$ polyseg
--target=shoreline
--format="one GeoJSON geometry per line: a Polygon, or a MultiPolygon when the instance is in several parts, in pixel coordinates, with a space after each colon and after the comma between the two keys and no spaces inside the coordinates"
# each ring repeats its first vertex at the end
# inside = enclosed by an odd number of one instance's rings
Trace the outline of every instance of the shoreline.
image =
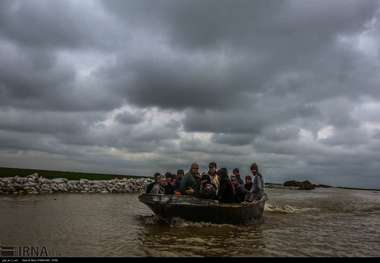
{"type": "Polygon", "coordinates": [[[331,187],[334,188],[342,189],[355,190],[359,190],[374,191],[380,191],[380,189],[372,189],[360,188],[344,187],[331,187]]]}
{"type": "MultiPolygon", "coordinates": [[[[35,174],[46,179],[52,180],[57,179],[61,179],[69,181],[79,181],[81,180],[96,181],[124,180],[133,179],[138,180],[143,179],[151,181],[154,178],[150,176],[124,175],[120,174],[105,174],[101,173],[79,172],[67,171],[45,170],[40,169],[20,168],[4,167],[0,167],[0,181],[5,178],[10,178],[15,177],[24,178],[29,176],[35,174]]],[[[334,186],[319,184],[312,184],[317,188],[332,188],[352,190],[375,191],[380,191],[380,189],[372,189],[351,187],[341,186],[334,186]]],[[[269,182],[264,184],[266,187],[270,188],[289,189],[296,190],[299,188],[296,186],[284,186],[284,183],[271,183],[269,182]]]]}
{"type": "MultiPolygon", "coordinates": [[[[380,191],[380,189],[373,189],[361,188],[349,187],[339,186],[321,185],[315,185],[315,188],[328,188],[341,189],[354,190],[373,191],[380,191]]],[[[265,186],[268,188],[288,189],[292,189],[296,190],[299,188],[296,186],[284,186],[284,184],[278,183],[265,183],[265,186]]]]}
{"type": "Polygon", "coordinates": [[[101,173],[83,172],[68,171],[50,170],[39,169],[25,168],[1,167],[0,168],[0,178],[17,176],[21,177],[25,177],[32,174],[36,173],[43,177],[48,179],[61,178],[65,178],[69,180],[78,180],[82,179],[95,180],[109,180],[113,179],[134,178],[150,178],[145,176],[114,174],[101,173]]]}
{"type": "Polygon", "coordinates": [[[128,178],[105,180],[91,180],[85,179],[73,180],[69,180],[65,178],[58,178],[50,179],[40,176],[36,173],[23,177],[18,176],[8,177],[0,177],[0,195],[12,195],[33,194],[37,195],[42,194],[67,193],[99,193],[103,194],[112,193],[139,193],[144,191],[146,185],[152,181],[152,179],[142,178],[128,178]]]}

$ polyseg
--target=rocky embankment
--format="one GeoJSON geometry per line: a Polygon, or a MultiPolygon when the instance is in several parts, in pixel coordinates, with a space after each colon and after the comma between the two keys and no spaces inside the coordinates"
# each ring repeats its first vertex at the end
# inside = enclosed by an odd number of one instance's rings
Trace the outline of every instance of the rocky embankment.
{"type": "Polygon", "coordinates": [[[49,179],[39,176],[35,173],[26,177],[21,177],[17,176],[0,178],[0,194],[40,194],[63,193],[135,193],[142,192],[147,184],[154,180],[147,178],[129,178],[106,180],[90,180],[86,179],[74,180],[68,180],[64,178],[49,179]]]}

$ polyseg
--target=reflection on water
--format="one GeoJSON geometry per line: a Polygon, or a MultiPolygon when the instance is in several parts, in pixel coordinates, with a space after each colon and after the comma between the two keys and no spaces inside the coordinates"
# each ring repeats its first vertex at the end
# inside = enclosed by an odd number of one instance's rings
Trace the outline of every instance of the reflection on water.
{"type": "Polygon", "coordinates": [[[380,256],[380,192],[347,190],[341,189],[318,189],[311,191],[303,191],[280,189],[268,189],[269,200],[265,208],[263,224],[248,226],[220,225],[205,223],[195,223],[179,219],[173,219],[170,225],[159,221],[147,207],[138,201],[136,194],[71,194],[12,196],[0,196],[0,244],[11,246],[45,246],[56,251],[63,256],[380,256]]]}

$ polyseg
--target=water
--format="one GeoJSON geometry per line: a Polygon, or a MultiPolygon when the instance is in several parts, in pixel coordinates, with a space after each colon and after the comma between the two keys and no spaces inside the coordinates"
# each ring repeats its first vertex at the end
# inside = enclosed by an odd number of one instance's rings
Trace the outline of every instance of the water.
{"type": "Polygon", "coordinates": [[[71,256],[380,256],[380,192],[339,189],[326,189],[320,188],[312,191],[304,191],[281,189],[266,189],[270,200],[266,204],[263,224],[251,226],[218,225],[206,223],[194,223],[178,219],[171,225],[160,223],[148,207],[138,201],[137,194],[64,194],[46,195],[0,196],[0,246],[25,246],[46,247],[50,255],[71,256]]]}

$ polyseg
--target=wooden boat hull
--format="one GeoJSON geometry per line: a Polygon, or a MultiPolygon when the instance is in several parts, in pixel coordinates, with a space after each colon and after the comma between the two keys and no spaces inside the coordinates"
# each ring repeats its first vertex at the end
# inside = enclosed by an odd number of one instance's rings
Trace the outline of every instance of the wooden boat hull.
{"type": "Polygon", "coordinates": [[[247,204],[229,203],[220,203],[215,200],[197,198],[197,197],[183,195],[183,196],[153,194],[143,194],[139,196],[139,200],[151,208],[152,211],[162,219],[166,221],[170,221],[173,218],[177,217],[192,221],[201,222],[206,222],[222,224],[249,224],[261,222],[263,215],[265,203],[267,196],[265,195],[259,200],[247,204]]]}

